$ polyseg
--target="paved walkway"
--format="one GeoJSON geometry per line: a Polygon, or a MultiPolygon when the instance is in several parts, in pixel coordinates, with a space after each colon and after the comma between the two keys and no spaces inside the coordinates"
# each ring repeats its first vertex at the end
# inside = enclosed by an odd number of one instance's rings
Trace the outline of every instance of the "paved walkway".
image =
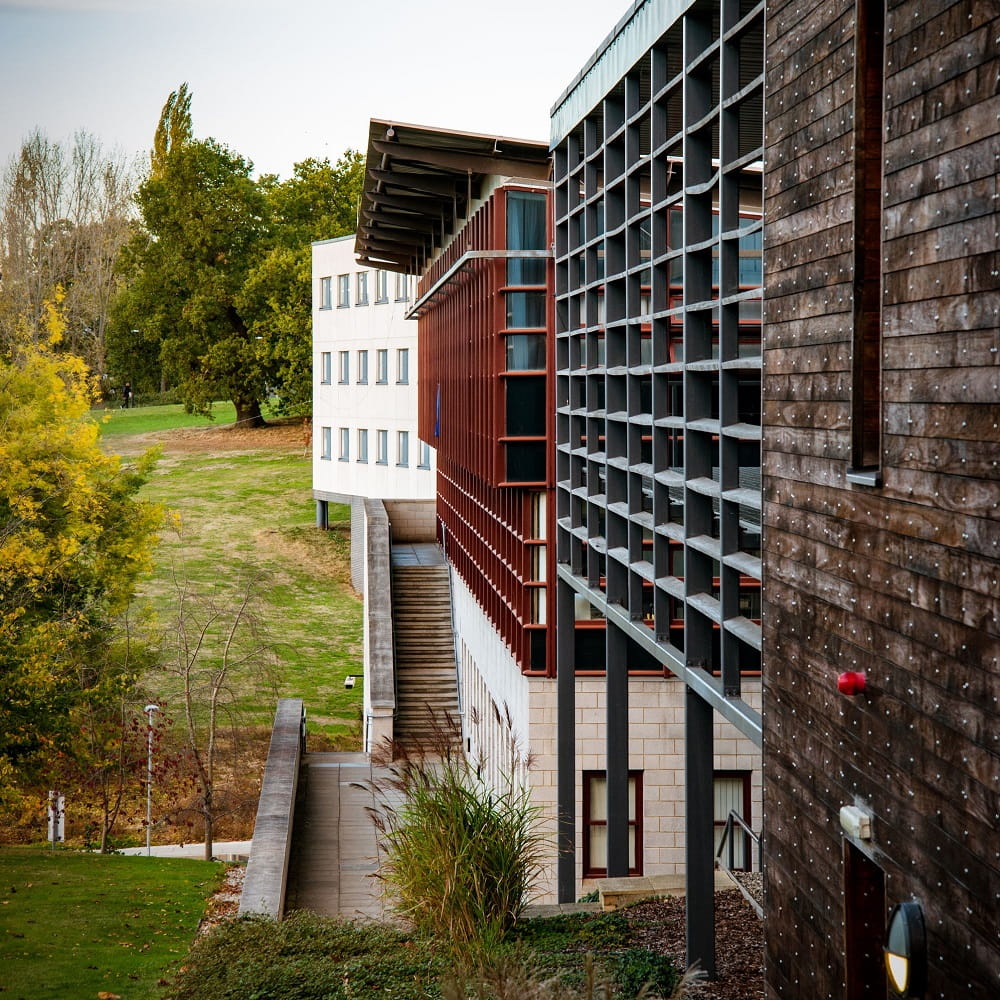
{"type": "MultiPolygon", "coordinates": [[[[196,841],[192,843],[161,845],[152,845],[149,851],[150,856],[165,857],[190,858],[200,860],[204,859],[204,843],[196,841]]],[[[213,841],[213,857],[218,860],[229,861],[246,861],[250,853],[251,841],[213,841]]],[[[118,854],[145,856],[148,848],[142,847],[119,849],[118,854]]]]}
{"type": "Polygon", "coordinates": [[[307,753],[302,757],[286,899],[286,912],[297,909],[354,919],[385,919],[389,915],[381,891],[381,885],[374,875],[377,870],[379,853],[376,831],[369,812],[375,802],[370,782],[380,774],[365,753],[307,753]]]}

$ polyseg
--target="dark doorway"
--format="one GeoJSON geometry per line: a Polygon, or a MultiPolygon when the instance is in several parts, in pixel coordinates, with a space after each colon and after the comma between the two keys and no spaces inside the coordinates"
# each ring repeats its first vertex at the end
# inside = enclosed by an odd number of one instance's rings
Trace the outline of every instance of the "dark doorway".
{"type": "Polygon", "coordinates": [[[885,876],[883,870],[850,842],[845,840],[844,860],[845,938],[847,1000],[885,1000],[887,987],[883,955],[886,913],[885,898],[885,876]]]}

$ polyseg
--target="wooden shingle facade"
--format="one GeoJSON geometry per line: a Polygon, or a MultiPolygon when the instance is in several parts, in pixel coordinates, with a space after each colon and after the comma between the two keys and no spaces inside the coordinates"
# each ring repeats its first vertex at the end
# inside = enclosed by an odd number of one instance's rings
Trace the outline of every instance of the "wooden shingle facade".
{"type": "Polygon", "coordinates": [[[769,997],[886,997],[882,952],[887,914],[895,904],[913,900],[921,906],[927,938],[927,998],[1000,996],[1000,302],[1000,57],[1000,9],[995,2],[928,3],[924,0],[775,0],[766,6],[763,403],[763,634],[767,988],[769,997]],[[838,676],[864,673],[864,692],[841,694],[838,676]],[[871,821],[868,836],[850,819],[871,821]]]}

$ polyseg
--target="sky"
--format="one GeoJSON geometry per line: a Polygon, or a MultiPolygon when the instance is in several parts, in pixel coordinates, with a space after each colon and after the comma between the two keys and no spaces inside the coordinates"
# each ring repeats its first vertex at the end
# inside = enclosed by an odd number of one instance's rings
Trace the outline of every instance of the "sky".
{"type": "Polygon", "coordinates": [[[527,139],[549,140],[549,110],[632,3],[626,0],[207,0],[0,0],[0,169],[19,151],[22,141],[36,128],[57,143],[67,141],[80,129],[96,137],[106,149],[147,156],[163,103],[182,82],[188,82],[195,137],[216,139],[253,162],[256,172],[291,176],[293,164],[309,157],[336,159],[349,147],[365,151],[370,118],[527,139]]]}

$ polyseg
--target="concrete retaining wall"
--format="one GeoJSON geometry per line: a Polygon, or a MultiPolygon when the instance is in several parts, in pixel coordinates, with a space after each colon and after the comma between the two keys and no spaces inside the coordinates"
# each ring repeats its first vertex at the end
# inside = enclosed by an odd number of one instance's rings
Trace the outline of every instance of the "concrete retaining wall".
{"type": "Polygon", "coordinates": [[[279,699],[262,785],[250,855],[238,914],[261,914],[279,920],[283,917],[291,840],[300,763],[305,741],[305,719],[302,699],[279,699]]]}

